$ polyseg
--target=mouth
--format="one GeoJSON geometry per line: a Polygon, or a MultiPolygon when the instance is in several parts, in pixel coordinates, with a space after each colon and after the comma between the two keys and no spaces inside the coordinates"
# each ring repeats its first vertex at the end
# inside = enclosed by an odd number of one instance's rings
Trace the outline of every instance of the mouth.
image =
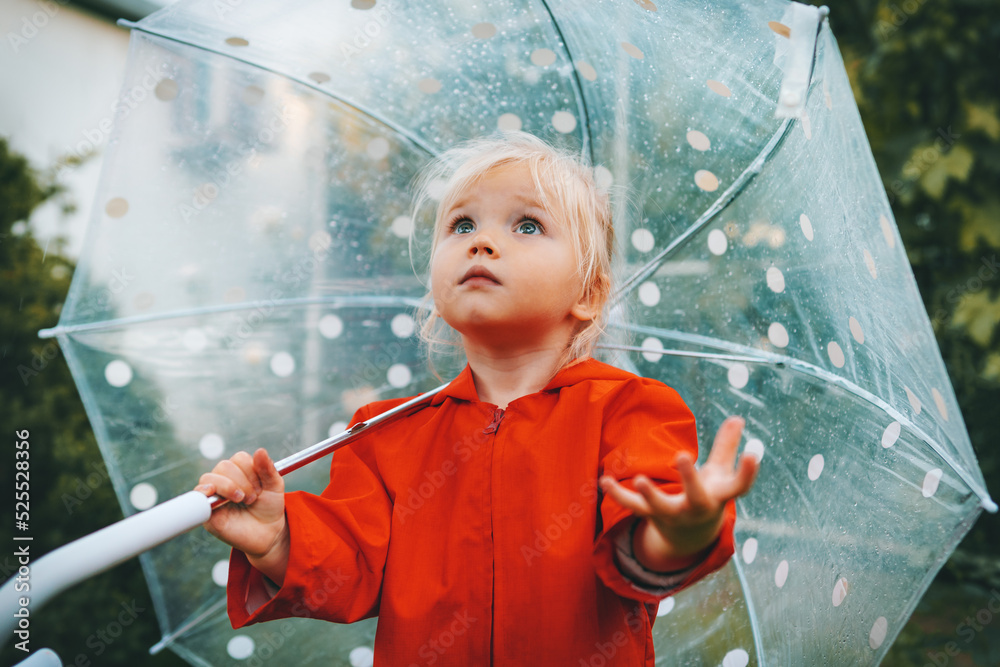
{"type": "Polygon", "coordinates": [[[470,282],[481,283],[491,282],[498,285],[501,284],[500,280],[491,272],[483,266],[474,266],[468,270],[459,282],[459,286],[470,282]]]}

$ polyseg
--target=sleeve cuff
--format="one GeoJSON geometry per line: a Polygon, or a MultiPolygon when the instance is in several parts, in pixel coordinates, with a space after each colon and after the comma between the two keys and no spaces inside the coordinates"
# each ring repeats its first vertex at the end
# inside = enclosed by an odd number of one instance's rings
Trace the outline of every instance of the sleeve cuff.
{"type": "Polygon", "coordinates": [[[700,564],[711,548],[691,558],[678,559],[677,563],[685,563],[685,567],[665,572],[658,572],[647,569],[636,558],[634,552],[634,536],[641,519],[637,518],[633,521],[629,530],[620,530],[614,540],[614,562],[620,573],[636,586],[647,593],[659,596],[667,595],[681,587],[700,564]]]}

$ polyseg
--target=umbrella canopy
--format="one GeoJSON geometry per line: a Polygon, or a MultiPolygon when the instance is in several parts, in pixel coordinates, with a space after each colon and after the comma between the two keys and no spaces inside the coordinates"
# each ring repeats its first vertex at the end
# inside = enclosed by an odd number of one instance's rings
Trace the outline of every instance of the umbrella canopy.
{"type": "MultiPolygon", "coordinates": [[[[126,76],[86,245],[58,326],[45,334],[59,337],[127,515],[188,490],[217,459],[262,445],[277,459],[340,430],[358,406],[375,399],[415,394],[436,386],[415,336],[413,313],[426,289],[412,268],[423,264],[428,221],[408,217],[410,180],[429,159],[458,141],[503,129],[522,129],[592,159],[599,185],[632,189],[632,206],[619,197],[616,213],[621,284],[603,353],[615,364],[675,386],[699,418],[702,452],[726,415],[747,417],[745,449],[763,458],[754,491],[738,501],[737,554],[723,570],[661,604],[653,636],[664,664],[877,664],[933,577],[989,499],[872,157],[838,50],[822,11],[778,0],[691,2],[462,1],[179,2],[134,25],[126,76]]],[[[192,664],[369,664],[376,619],[345,626],[295,619],[232,631],[224,610],[227,548],[198,529],[142,556],[165,641],[192,664]]],[[[322,464],[292,474],[289,487],[321,491],[327,472],[322,464]]]]}

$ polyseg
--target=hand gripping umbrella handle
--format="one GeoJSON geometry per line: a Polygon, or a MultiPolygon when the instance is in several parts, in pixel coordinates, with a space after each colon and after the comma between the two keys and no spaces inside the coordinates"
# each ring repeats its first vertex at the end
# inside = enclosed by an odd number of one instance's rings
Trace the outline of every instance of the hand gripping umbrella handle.
{"type": "MultiPolygon", "coordinates": [[[[15,541],[15,555],[22,552],[21,567],[0,589],[0,639],[4,642],[14,633],[22,633],[28,638],[31,614],[36,612],[51,598],[69,587],[184,533],[208,520],[213,510],[228,501],[218,496],[207,497],[199,491],[191,491],[144,511],[136,514],[56,549],[36,560],[30,558],[31,540],[15,541]]],[[[428,405],[432,397],[447,385],[443,385],[336,435],[277,462],[276,467],[283,476],[346,445],[373,429],[428,405]]]]}

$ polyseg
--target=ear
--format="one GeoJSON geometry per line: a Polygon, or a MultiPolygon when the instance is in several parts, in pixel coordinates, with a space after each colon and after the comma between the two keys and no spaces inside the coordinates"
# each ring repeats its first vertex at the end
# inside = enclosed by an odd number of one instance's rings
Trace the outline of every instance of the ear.
{"type": "Polygon", "coordinates": [[[585,292],[571,309],[570,314],[579,321],[586,322],[594,320],[600,314],[601,305],[597,290],[593,289],[585,290],[585,292]]]}

